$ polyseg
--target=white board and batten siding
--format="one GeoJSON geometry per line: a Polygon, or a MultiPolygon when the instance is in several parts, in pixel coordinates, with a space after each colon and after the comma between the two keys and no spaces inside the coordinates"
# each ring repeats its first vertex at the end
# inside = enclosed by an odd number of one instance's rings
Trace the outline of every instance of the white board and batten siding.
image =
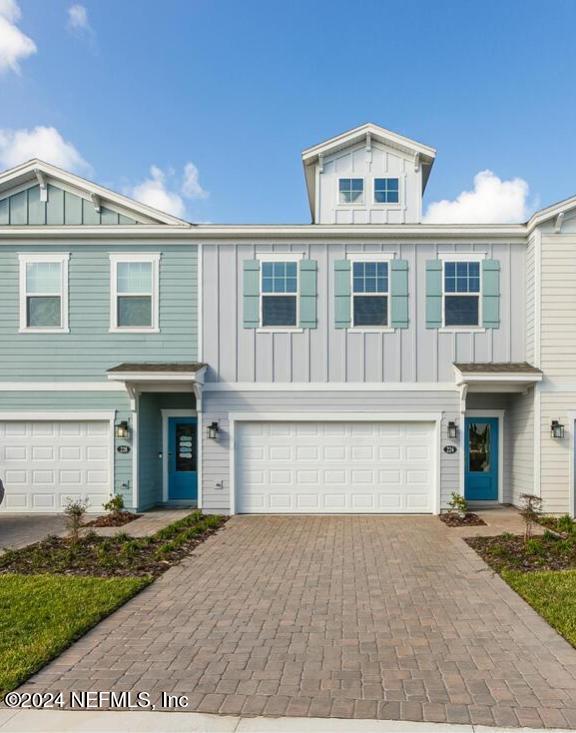
{"type": "MultiPolygon", "coordinates": [[[[345,433],[350,456],[349,478],[354,480],[350,471],[366,472],[355,474],[357,486],[364,484],[365,503],[374,507],[379,503],[382,511],[393,511],[382,504],[395,494],[402,511],[416,511],[415,504],[420,503],[422,512],[434,511],[429,502],[425,507],[423,496],[433,496],[439,476],[441,490],[440,503],[445,506],[452,492],[459,489],[459,453],[447,454],[439,447],[451,442],[447,435],[447,423],[460,415],[457,390],[427,391],[353,391],[288,391],[262,389],[257,391],[205,391],[203,399],[204,421],[218,421],[220,430],[217,440],[212,440],[203,432],[203,508],[210,512],[231,512],[231,484],[238,481],[239,472],[286,470],[286,466],[266,465],[276,438],[270,435],[270,422],[282,423],[291,440],[282,441],[294,455],[306,444],[314,445],[321,461],[316,489],[318,505],[325,504],[327,493],[340,494],[339,501],[347,501],[351,511],[361,511],[341,489],[331,492],[329,471],[336,470],[326,449],[334,438],[336,448],[342,448],[342,435],[330,437],[335,425],[345,433]],[[361,447],[368,447],[374,456],[380,449],[389,450],[390,461],[397,465],[396,455],[399,445],[409,445],[423,463],[416,474],[410,474],[405,452],[400,452],[401,467],[394,474],[376,475],[374,463],[361,447]],[[262,443],[254,453],[262,455],[263,467],[254,469],[242,454],[242,446],[247,442],[262,443]],[[429,491],[430,459],[422,456],[428,449],[433,440],[433,488],[429,491]],[[432,418],[409,419],[418,416],[442,416],[438,438],[432,418]],[[232,428],[229,416],[242,413],[244,419],[234,423],[234,450],[232,450],[232,428]],[[311,429],[315,434],[314,443],[303,435],[311,429]],[[234,469],[231,463],[240,450],[241,456],[234,469]],[[243,432],[244,423],[256,426],[243,432]],[[281,420],[270,420],[270,414],[281,416],[281,420]],[[323,419],[326,414],[333,416],[331,420],[323,419]],[[352,458],[352,447],[358,449],[352,458]]],[[[306,463],[290,467],[296,482],[295,489],[310,502],[315,490],[311,483],[305,484],[306,475],[297,476],[296,471],[314,470],[306,463]]]]}
{"type": "Polygon", "coordinates": [[[278,383],[350,382],[371,383],[426,382],[454,382],[453,362],[490,361],[521,361],[525,360],[525,245],[503,242],[480,244],[452,244],[431,242],[384,244],[309,243],[286,245],[262,242],[248,245],[234,243],[207,245],[202,248],[203,306],[203,339],[202,360],[208,364],[207,381],[278,383]],[[268,333],[242,327],[243,261],[257,257],[267,252],[299,252],[318,263],[318,327],[290,333],[268,333]],[[426,262],[444,252],[476,252],[499,261],[501,269],[500,328],[450,334],[426,327],[426,262]],[[387,332],[364,332],[335,328],[334,270],[335,262],[355,253],[388,252],[408,261],[409,321],[408,328],[387,332]]]}
{"type": "Polygon", "coordinates": [[[37,420],[15,419],[6,419],[0,414],[0,476],[5,487],[5,498],[0,508],[4,512],[39,513],[61,512],[69,499],[88,499],[88,510],[94,512],[102,511],[102,506],[112,494],[114,469],[113,428],[111,421],[104,419],[51,419],[47,416],[37,420]]]}

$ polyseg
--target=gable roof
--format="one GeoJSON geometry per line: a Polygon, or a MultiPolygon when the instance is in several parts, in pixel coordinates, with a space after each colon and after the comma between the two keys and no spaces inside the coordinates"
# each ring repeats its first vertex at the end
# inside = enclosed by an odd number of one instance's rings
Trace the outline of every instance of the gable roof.
{"type": "Polygon", "coordinates": [[[88,202],[98,210],[103,207],[134,220],[138,224],[190,227],[190,223],[161,211],[85,179],[39,159],[33,159],[0,173],[0,200],[35,186],[40,186],[41,195],[48,190],[48,186],[59,188],[88,202]]]}
{"type": "Polygon", "coordinates": [[[365,141],[373,140],[414,156],[422,168],[422,194],[424,192],[436,154],[436,149],[396,133],[373,123],[366,123],[306,149],[301,153],[306,179],[310,208],[314,211],[315,193],[315,165],[321,157],[365,141]]]}

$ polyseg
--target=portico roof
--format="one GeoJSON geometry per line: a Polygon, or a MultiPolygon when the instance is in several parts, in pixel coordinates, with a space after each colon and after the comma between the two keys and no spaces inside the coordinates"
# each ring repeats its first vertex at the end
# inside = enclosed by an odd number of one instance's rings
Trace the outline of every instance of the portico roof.
{"type": "Polygon", "coordinates": [[[459,386],[477,387],[479,391],[517,391],[525,389],[535,383],[542,381],[543,375],[542,371],[527,362],[479,362],[467,363],[457,362],[453,364],[456,381],[459,386]]]}

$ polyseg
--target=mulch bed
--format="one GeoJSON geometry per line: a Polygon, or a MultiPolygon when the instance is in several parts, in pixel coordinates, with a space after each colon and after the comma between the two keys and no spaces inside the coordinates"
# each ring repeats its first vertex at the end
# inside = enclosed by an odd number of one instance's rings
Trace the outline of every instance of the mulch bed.
{"type": "Polygon", "coordinates": [[[486,522],[480,518],[476,513],[468,512],[462,517],[455,513],[446,512],[439,515],[440,520],[450,527],[473,526],[477,526],[486,525],[486,522]]]}
{"type": "Polygon", "coordinates": [[[142,515],[133,513],[126,511],[122,511],[115,514],[111,513],[97,517],[97,518],[89,522],[84,523],[82,527],[115,527],[122,526],[141,517],[142,515]]]}
{"type": "Polygon", "coordinates": [[[507,534],[491,537],[481,537],[465,538],[465,542],[475,550],[489,566],[498,572],[505,570],[513,570],[526,572],[533,571],[560,570],[576,569],[576,542],[571,539],[564,539],[549,533],[543,536],[534,537],[526,542],[523,536],[507,534]]]}
{"type": "Polygon", "coordinates": [[[0,573],[37,574],[43,573],[103,577],[156,577],[178,562],[219,529],[229,518],[221,516],[188,515],[190,516],[161,530],[151,537],[135,538],[120,533],[111,537],[102,537],[91,531],[80,537],[76,545],[67,537],[51,536],[42,541],[18,550],[7,550],[0,557],[0,573]]]}

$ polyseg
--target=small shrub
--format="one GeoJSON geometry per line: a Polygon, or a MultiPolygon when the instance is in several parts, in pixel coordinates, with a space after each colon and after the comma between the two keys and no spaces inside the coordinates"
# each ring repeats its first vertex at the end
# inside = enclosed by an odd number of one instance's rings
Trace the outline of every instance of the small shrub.
{"type": "Polygon", "coordinates": [[[108,512],[113,516],[117,517],[123,511],[125,506],[123,497],[120,495],[113,495],[104,505],[104,509],[108,512]]]}
{"type": "Polygon", "coordinates": [[[503,532],[501,535],[501,539],[505,541],[508,541],[514,539],[515,535],[513,533],[509,532],[503,532]]]}
{"type": "Polygon", "coordinates": [[[76,544],[79,539],[80,529],[89,504],[88,500],[74,500],[69,497],[63,511],[66,518],[66,523],[69,530],[72,544],[76,544]]]}
{"type": "Polygon", "coordinates": [[[455,513],[464,518],[468,510],[468,504],[464,496],[456,492],[452,492],[450,501],[448,502],[449,510],[450,512],[455,513]]]}
{"type": "Polygon", "coordinates": [[[526,541],[525,547],[528,554],[541,556],[545,554],[546,549],[541,539],[537,538],[531,538],[526,541]]]}
{"type": "Polygon", "coordinates": [[[574,531],[574,522],[570,516],[567,514],[558,518],[556,525],[558,530],[562,532],[570,533],[574,531]]]}
{"type": "Polygon", "coordinates": [[[540,510],[542,503],[542,499],[536,495],[528,494],[522,494],[520,498],[523,504],[520,514],[523,518],[525,523],[524,537],[527,542],[532,536],[533,525],[537,522],[540,515],[540,510]]]}
{"type": "Polygon", "coordinates": [[[558,540],[558,537],[551,531],[547,529],[546,529],[543,535],[543,539],[549,542],[553,542],[558,540]]]}

